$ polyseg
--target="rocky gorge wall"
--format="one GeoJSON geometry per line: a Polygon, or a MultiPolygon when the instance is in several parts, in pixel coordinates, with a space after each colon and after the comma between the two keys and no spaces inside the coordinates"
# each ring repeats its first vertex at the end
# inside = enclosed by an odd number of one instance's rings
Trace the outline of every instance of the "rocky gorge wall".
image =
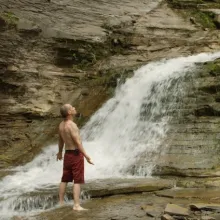
{"type": "Polygon", "coordinates": [[[179,103],[176,108],[169,110],[168,114],[172,115],[169,128],[161,150],[160,158],[155,170],[155,174],[160,175],[177,175],[185,177],[219,177],[220,173],[219,172],[220,159],[219,155],[220,149],[220,135],[219,131],[220,127],[220,104],[219,100],[220,92],[220,59],[200,65],[192,72],[188,73],[181,83],[181,87],[182,91],[178,94],[178,98],[176,101],[179,103]]]}
{"type": "MultiPolygon", "coordinates": [[[[0,111],[0,162],[1,169],[24,163],[31,160],[42,148],[55,140],[59,121],[59,106],[67,102],[74,104],[83,116],[76,121],[81,125],[112,95],[117,82],[117,78],[125,78],[131,75],[133,70],[150,61],[204,52],[216,51],[220,49],[219,41],[220,37],[219,33],[218,12],[213,10],[219,8],[219,1],[125,1],[110,1],[100,0],[91,2],[63,0],[38,0],[34,1],[24,0],[1,0],[0,19],[0,100],[1,104],[0,111]]],[[[173,168],[165,169],[166,165],[161,165],[160,174],[170,174],[173,168]]],[[[215,142],[208,154],[213,155],[217,150],[215,142]]],[[[211,126],[218,126],[217,120],[210,116],[211,126]]],[[[218,162],[217,158],[214,163],[207,163],[208,168],[215,167],[218,162]]],[[[207,96],[212,97],[209,101],[215,99],[215,94],[207,92],[207,96]]],[[[195,109],[199,114],[205,111],[203,107],[195,109]]],[[[194,120],[203,120],[200,116],[194,114],[194,120]]],[[[219,76],[212,76],[213,81],[217,82],[219,76]]],[[[184,156],[183,150],[178,153],[184,156]]],[[[209,105],[203,101],[204,106],[209,105]]],[[[183,173],[187,171],[183,169],[183,173]]]]}

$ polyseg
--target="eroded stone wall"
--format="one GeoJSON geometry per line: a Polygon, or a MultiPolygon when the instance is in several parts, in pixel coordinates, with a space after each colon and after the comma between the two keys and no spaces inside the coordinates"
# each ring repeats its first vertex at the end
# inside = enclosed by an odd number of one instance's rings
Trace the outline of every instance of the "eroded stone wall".
{"type": "Polygon", "coordinates": [[[64,103],[68,102],[76,106],[83,116],[76,121],[83,124],[95,110],[99,108],[102,103],[110,97],[114,90],[118,78],[132,75],[132,71],[142,65],[154,60],[198,53],[203,51],[207,52],[219,50],[219,31],[214,28],[200,25],[188,16],[180,16],[178,9],[163,1],[108,1],[102,0],[85,4],[85,1],[55,0],[48,1],[40,0],[33,1],[27,0],[1,0],[0,19],[0,100],[1,104],[0,111],[0,129],[1,168],[24,163],[31,160],[40,150],[44,146],[55,140],[57,126],[60,120],[59,115],[59,107],[64,103]]]}
{"type": "Polygon", "coordinates": [[[182,84],[183,92],[179,94],[179,104],[176,109],[171,109],[172,117],[166,139],[165,139],[161,148],[161,153],[155,170],[155,174],[164,175],[204,177],[215,177],[219,176],[220,160],[220,98],[220,61],[219,59],[213,62],[208,62],[204,64],[198,64],[197,69],[192,72],[188,73],[181,84],[182,84]]]}

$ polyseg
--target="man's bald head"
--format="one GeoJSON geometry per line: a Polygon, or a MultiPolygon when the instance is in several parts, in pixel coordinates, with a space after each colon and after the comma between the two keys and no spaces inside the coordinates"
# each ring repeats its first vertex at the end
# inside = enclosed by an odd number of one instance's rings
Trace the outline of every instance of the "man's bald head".
{"type": "Polygon", "coordinates": [[[64,104],[60,109],[60,113],[63,118],[66,118],[69,114],[69,110],[71,110],[72,106],[69,104],[64,104]]]}

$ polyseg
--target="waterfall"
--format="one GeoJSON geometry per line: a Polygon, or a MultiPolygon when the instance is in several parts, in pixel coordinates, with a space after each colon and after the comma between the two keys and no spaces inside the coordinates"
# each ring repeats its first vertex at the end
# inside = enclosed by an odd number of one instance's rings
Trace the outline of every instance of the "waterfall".
{"type": "MultiPolygon", "coordinates": [[[[127,79],[125,83],[117,88],[115,92],[115,96],[109,100],[93,115],[88,123],[82,128],[81,133],[84,147],[96,165],[92,166],[86,163],[86,171],[85,175],[87,180],[110,177],[142,176],[150,176],[152,170],[157,160],[156,156],[169,127],[170,113],[170,109],[174,108],[176,104],[175,99],[181,91],[181,81],[187,72],[196,68],[196,63],[209,61],[220,57],[220,52],[211,54],[203,54],[187,57],[183,57],[167,60],[165,59],[158,62],[153,62],[146,65],[137,70],[132,78],[127,79]],[[142,154],[145,158],[146,166],[136,164],[142,154]],[[173,102],[166,104],[167,93],[172,93],[173,97],[173,102]]],[[[49,196],[45,197],[42,205],[42,200],[37,199],[34,201],[24,200],[22,196],[32,192],[58,185],[62,172],[62,162],[56,160],[57,144],[48,147],[31,162],[23,166],[15,168],[15,173],[2,179],[0,183],[0,207],[1,215],[0,219],[8,219],[8,216],[12,216],[20,213],[24,214],[28,211],[41,210],[55,206],[49,196]]]]}
{"type": "Polygon", "coordinates": [[[187,72],[193,73],[193,69],[196,68],[196,63],[212,60],[220,56],[220,52],[213,54],[201,54],[193,56],[160,61],[151,63],[142,67],[136,71],[133,77],[129,79],[121,86],[116,91],[115,96],[111,99],[100,109],[96,112],[82,130],[82,135],[87,151],[97,166],[87,166],[88,172],[87,177],[91,178],[106,177],[134,174],[139,175],[150,176],[152,169],[156,164],[157,154],[168,129],[169,129],[169,122],[171,115],[173,109],[178,108],[176,100],[182,95],[184,88],[182,88],[181,83],[187,72]],[[142,155],[146,156],[146,164],[135,164],[142,155]],[[172,96],[171,101],[165,101],[172,96]],[[135,167],[135,174],[133,168],[135,167]]]}

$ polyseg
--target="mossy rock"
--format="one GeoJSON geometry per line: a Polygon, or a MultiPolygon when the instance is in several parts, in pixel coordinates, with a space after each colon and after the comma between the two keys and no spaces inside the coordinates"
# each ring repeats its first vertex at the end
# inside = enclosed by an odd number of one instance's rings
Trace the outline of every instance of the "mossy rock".
{"type": "Polygon", "coordinates": [[[212,62],[208,62],[204,64],[205,71],[212,76],[220,76],[220,61],[214,61],[212,62]]]}
{"type": "Polygon", "coordinates": [[[190,18],[193,18],[195,24],[199,25],[203,28],[215,29],[217,28],[215,22],[215,17],[214,13],[210,12],[206,12],[194,9],[189,9],[185,10],[181,10],[180,12],[185,19],[190,20],[190,18]]]}
{"type": "Polygon", "coordinates": [[[218,0],[167,0],[168,4],[173,8],[179,9],[183,9],[196,8],[196,9],[201,8],[220,8],[220,1],[218,0]]]}
{"type": "Polygon", "coordinates": [[[198,7],[198,4],[202,4],[204,2],[201,0],[167,0],[168,4],[173,8],[181,9],[196,8],[198,7]]]}
{"type": "Polygon", "coordinates": [[[215,19],[215,15],[213,12],[209,11],[202,11],[202,9],[207,8],[220,8],[220,3],[214,1],[214,2],[207,1],[201,0],[183,0],[185,1],[179,0],[167,0],[168,4],[171,8],[178,9],[181,11],[177,11],[181,13],[182,13],[185,18],[189,20],[190,17],[193,17],[196,24],[199,24],[204,28],[216,29],[217,27],[215,19]]]}
{"type": "Polygon", "coordinates": [[[206,11],[201,11],[202,9],[207,8],[220,8],[220,2],[216,1],[193,0],[183,0],[185,1],[179,0],[167,0],[168,4],[171,8],[180,9],[183,14],[185,18],[190,19],[188,18],[193,17],[194,19],[196,24],[199,24],[204,28],[216,29],[217,27],[215,20],[215,14],[212,12],[206,11]]]}
{"type": "Polygon", "coordinates": [[[195,18],[196,22],[197,22],[203,26],[205,28],[217,29],[216,28],[216,26],[214,20],[215,16],[214,13],[210,12],[204,12],[197,10],[192,10],[190,14],[195,18]]]}
{"type": "Polygon", "coordinates": [[[80,128],[84,126],[87,121],[88,121],[89,117],[88,117],[81,115],[80,116],[75,118],[75,121],[80,128]]]}
{"type": "Polygon", "coordinates": [[[80,40],[68,39],[57,39],[57,43],[55,48],[54,49],[57,55],[56,62],[57,66],[64,66],[75,67],[81,69],[85,69],[89,68],[94,65],[97,61],[102,59],[108,56],[109,54],[109,50],[105,48],[107,47],[101,43],[88,42],[80,40]]]}
{"type": "Polygon", "coordinates": [[[204,9],[214,9],[212,8],[216,9],[220,9],[220,0],[218,3],[217,1],[212,3],[210,2],[208,2],[207,4],[203,4],[200,6],[204,9]]]}
{"type": "Polygon", "coordinates": [[[5,27],[7,25],[9,27],[15,27],[17,24],[19,20],[19,19],[15,14],[11,12],[6,12],[6,11],[0,14],[0,23],[3,23],[5,27]]]}
{"type": "Polygon", "coordinates": [[[106,59],[106,58],[114,55],[119,54],[125,55],[130,53],[130,49],[132,45],[132,33],[128,33],[120,32],[119,30],[115,30],[106,40],[105,42],[90,42],[82,40],[68,39],[56,39],[56,46],[53,48],[56,55],[56,65],[63,67],[71,67],[75,69],[79,69],[86,70],[91,69],[99,61],[106,59]]]}

